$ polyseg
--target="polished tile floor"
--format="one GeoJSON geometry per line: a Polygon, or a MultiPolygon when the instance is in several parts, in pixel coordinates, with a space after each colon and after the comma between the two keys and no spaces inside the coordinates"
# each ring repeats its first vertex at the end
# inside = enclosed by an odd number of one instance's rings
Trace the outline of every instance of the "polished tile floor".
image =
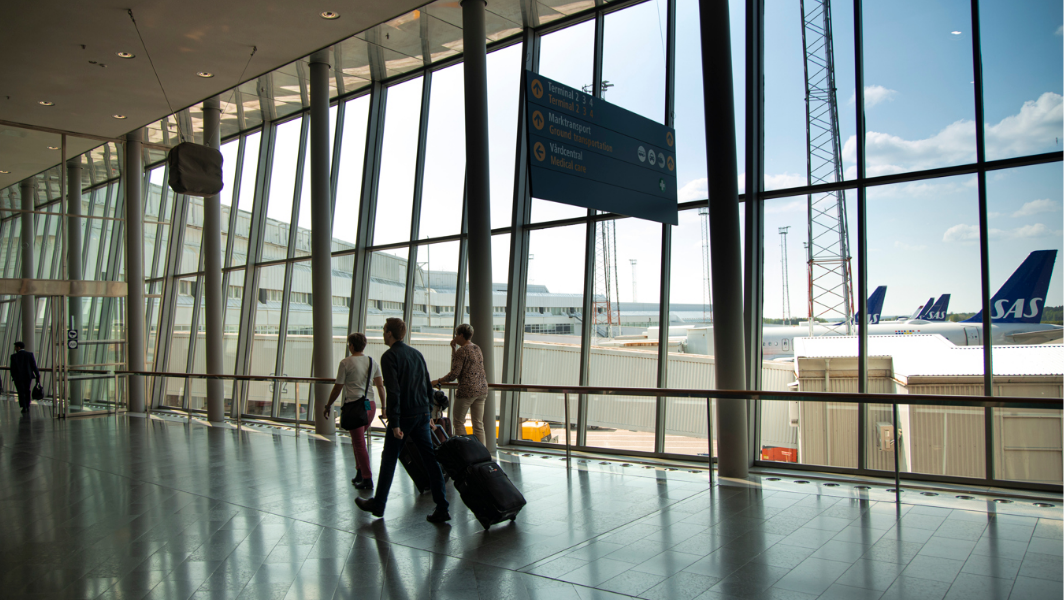
{"type": "MultiPolygon", "coordinates": [[[[400,470],[384,520],[376,520],[354,508],[354,463],[348,442],[267,429],[213,427],[165,418],[107,417],[54,422],[36,405],[30,418],[20,417],[15,402],[1,401],[0,410],[0,597],[61,599],[386,598],[579,599],[633,597],[668,600],[746,598],[1060,599],[1062,595],[1062,509],[995,514],[993,503],[973,504],[978,510],[894,503],[837,489],[829,496],[818,486],[762,486],[756,482],[725,482],[709,489],[703,475],[586,464],[569,475],[558,460],[502,454],[503,465],[530,502],[516,522],[483,531],[451,489],[453,522],[440,527],[424,522],[433,505],[428,494],[419,497],[400,470]]],[[[370,447],[375,463],[383,444],[370,447]]]]}

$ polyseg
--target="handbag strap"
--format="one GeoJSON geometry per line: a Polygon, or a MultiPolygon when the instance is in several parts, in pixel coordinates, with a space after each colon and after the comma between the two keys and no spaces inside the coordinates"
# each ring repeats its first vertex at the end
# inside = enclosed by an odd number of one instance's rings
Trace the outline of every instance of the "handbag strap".
{"type": "Polygon", "coordinates": [[[373,369],[374,364],[371,357],[366,357],[369,358],[369,367],[368,369],[366,385],[363,393],[363,397],[368,397],[369,392],[372,379],[373,369]]]}

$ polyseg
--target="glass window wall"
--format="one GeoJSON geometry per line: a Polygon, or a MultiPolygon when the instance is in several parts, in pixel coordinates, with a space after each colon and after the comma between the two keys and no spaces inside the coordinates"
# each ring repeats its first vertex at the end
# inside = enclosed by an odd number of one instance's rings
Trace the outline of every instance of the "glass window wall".
{"type": "MultiPolygon", "coordinates": [[[[863,5],[864,56],[855,56],[853,6],[831,5],[832,56],[835,117],[809,109],[830,135],[831,157],[813,156],[830,171],[811,180],[801,6],[770,7],[765,18],[765,133],[761,141],[745,136],[745,4],[730,1],[739,180],[744,181],[746,144],[765,146],[764,187],[788,194],[763,203],[763,254],[755,271],[763,286],[762,389],[853,393],[859,388],[855,336],[808,336],[810,313],[814,329],[839,331],[847,316],[818,284],[832,269],[810,275],[808,258],[848,245],[851,307],[857,308],[858,259],[867,259],[868,292],[887,287],[877,321],[849,331],[869,338],[869,391],[1060,396],[1038,378],[1060,379],[1059,369],[1033,373],[1060,317],[1061,185],[1061,58],[1058,7],[981,2],[983,86],[975,88],[969,5],[863,5]],[[984,284],[995,294],[1029,256],[1052,252],[1046,293],[991,301],[994,328],[984,333],[977,318],[984,284]],[[890,186],[857,179],[856,74],[863,67],[868,176],[897,176],[890,186]],[[970,362],[963,372],[929,373],[924,346],[970,362]],[[986,159],[1006,162],[980,164],[976,150],[976,104],[985,101],[986,159]],[[867,190],[867,239],[857,244],[856,189],[867,190]],[[844,198],[846,236],[819,223],[844,198]],[[842,193],[814,193],[802,186],[841,177],[851,186],[842,193]],[[980,239],[979,170],[985,171],[989,228],[980,239]],[[990,338],[995,370],[993,389],[983,391],[982,359],[990,338]],[[897,30],[913,32],[915,46],[898,47],[897,30]],[[980,281],[982,246],[990,261],[989,282],[980,281]],[[928,180],[927,168],[952,169],[928,180]],[[1022,332],[1002,319],[1025,319],[1022,332]]],[[[704,255],[706,215],[690,204],[666,240],[671,261],[668,299],[661,295],[662,227],[629,217],[603,223],[585,209],[532,199],[532,227],[565,218],[568,224],[529,232],[525,281],[510,282],[510,237],[517,177],[525,172],[515,161],[523,45],[511,44],[520,27],[504,18],[493,27],[488,81],[496,379],[500,381],[506,338],[520,338],[513,383],[655,387],[663,359],[669,387],[714,389],[713,310],[704,255]],[[510,286],[519,288],[523,312],[505,332],[510,286]],[[667,348],[657,348],[660,327],[667,327],[667,348]],[[656,320],[667,300],[666,323],[656,320]]],[[[364,322],[371,356],[380,358],[383,318],[409,314],[410,342],[426,352],[434,376],[448,368],[447,342],[455,323],[469,321],[459,266],[468,259],[461,234],[465,173],[461,62],[445,62],[460,53],[460,29],[452,22],[420,41],[415,20],[400,17],[374,59],[364,38],[341,42],[330,131],[338,149],[333,227],[332,333],[338,362],[350,322],[364,322]],[[380,92],[387,94],[379,129],[369,115],[380,92]],[[365,181],[375,184],[372,207],[362,205],[365,181]],[[414,188],[422,140],[424,184],[414,188]],[[374,231],[373,240],[358,240],[358,231],[374,231]],[[416,245],[445,235],[452,241],[416,245]]],[[[309,162],[301,147],[306,107],[294,97],[262,106],[255,82],[249,82],[225,106],[223,229],[226,244],[224,362],[227,373],[309,375],[314,292],[309,272],[309,162]]],[[[543,27],[534,49],[542,74],[578,88],[593,85],[598,19],[605,99],[657,121],[665,121],[665,98],[675,98],[680,202],[708,199],[698,2],[676,0],[676,64],[669,65],[667,1],[629,5],[584,2],[540,9],[540,25],[575,14],[564,26],[543,27]],[[665,88],[674,67],[675,94],[665,88]]],[[[1060,411],[926,407],[915,404],[899,408],[901,467],[913,478],[955,478],[995,485],[1060,485],[1060,411]]],[[[158,368],[203,370],[202,200],[168,192],[163,165],[153,164],[146,174],[144,247],[151,361],[158,368]]],[[[879,474],[893,467],[893,410],[872,404],[764,402],[756,413],[759,459],[879,474]]],[[[573,396],[571,406],[574,439],[604,452],[664,452],[705,458],[713,445],[705,399],[665,398],[662,414],[656,398],[573,396]]],[[[108,143],[84,155],[84,214],[108,219],[84,219],[83,261],[86,279],[121,280],[124,262],[122,228],[121,147],[108,143]]],[[[525,393],[516,402],[519,438],[543,442],[563,440],[561,395],[525,393]]],[[[308,418],[309,389],[263,383],[246,386],[244,411],[263,418],[308,418]]],[[[35,220],[34,268],[39,277],[62,277],[61,219],[40,214],[35,220]]],[[[122,302],[93,299],[81,304],[88,336],[124,336],[122,302]]],[[[18,214],[0,215],[0,259],[7,277],[18,276],[18,214]]],[[[203,385],[174,380],[161,385],[157,405],[202,408],[203,385]]],[[[51,212],[58,206],[58,168],[36,176],[36,206],[51,212]]],[[[171,143],[178,122],[200,126],[196,107],[151,127],[152,142],[171,143]]],[[[12,297],[0,299],[0,318],[11,342],[20,307],[12,297]]],[[[293,62],[275,73],[274,86],[302,86],[293,62]]],[[[0,190],[0,204],[17,206],[18,186],[0,190]]],[[[434,6],[437,21],[455,8],[434,6]]],[[[47,322],[43,300],[36,320],[47,322]]]]}
{"type": "MultiPolygon", "coordinates": [[[[1058,228],[1062,220],[1064,168],[1058,163],[998,171],[988,178],[987,190],[992,334],[993,394],[997,396],[1060,397],[1060,365],[1054,365],[1053,348],[1059,348],[1062,305],[1062,258],[1064,241],[1058,228]]],[[[993,429],[993,459],[997,479],[1055,484],[1062,484],[1061,410],[996,408],[991,410],[993,429]]]]}
{"type": "Polygon", "coordinates": [[[374,244],[379,245],[410,240],[411,211],[413,203],[415,166],[418,146],[423,79],[419,77],[388,88],[385,118],[376,219],[374,229],[374,244]]]}
{"type": "Polygon", "coordinates": [[[434,73],[428,115],[427,137],[419,230],[419,239],[439,237],[461,233],[465,186],[465,135],[463,79],[463,68],[460,64],[434,73]]]}

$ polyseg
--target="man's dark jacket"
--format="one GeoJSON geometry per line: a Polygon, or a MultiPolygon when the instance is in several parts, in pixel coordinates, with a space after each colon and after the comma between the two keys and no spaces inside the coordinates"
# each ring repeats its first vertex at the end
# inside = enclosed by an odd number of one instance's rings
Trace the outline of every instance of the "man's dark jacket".
{"type": "Polygon", "coordinates": [[[35,379],[40,380],[40,374],[33,353],[26,350],[20,350],[11,355],[10,365],[12,378],[15,383],[29,383],[30,380],[35,379]]]}
{"type": "Polygon", "coordinates": [[[431,382],[423,357],[420,352],[401,341],[396,341],[381,357],[382,374],[387,394],[386,401],[386,416],[390,427],[400,427],[400,419],[429,415],[431,408],[432,389],[431,382]]]}

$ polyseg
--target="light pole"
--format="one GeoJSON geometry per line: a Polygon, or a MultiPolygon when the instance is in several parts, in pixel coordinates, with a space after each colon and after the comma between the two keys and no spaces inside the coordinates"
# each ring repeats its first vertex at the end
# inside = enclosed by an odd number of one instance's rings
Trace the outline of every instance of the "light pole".
{"type": "Polygon", "coordinates": [[[637,297],[637,273],[636,269],[637,263],[637,259],[630,259],[631,266],[632,272],[632,302],[634,303],[638,302],[637,297]]]}

